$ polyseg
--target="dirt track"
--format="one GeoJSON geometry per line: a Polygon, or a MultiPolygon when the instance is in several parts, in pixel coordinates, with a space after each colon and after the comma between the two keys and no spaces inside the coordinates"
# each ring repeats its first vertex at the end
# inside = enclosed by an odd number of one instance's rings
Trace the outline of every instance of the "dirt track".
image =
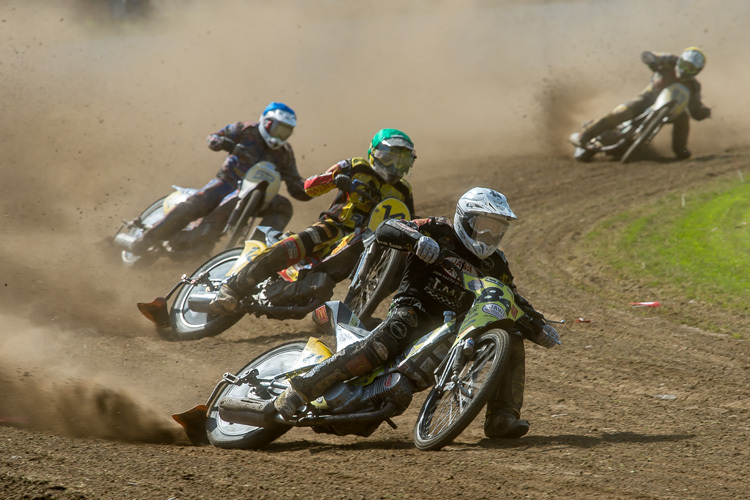
{"type": "MultiPolygon", "coordinates": [[[[750,173],[750,147],[729,132],[747,126],[732,110],[733,88],[709,101],[725,111],[709,123],[693,125],[695,158],[678,163],[653,160],[626,166],[610,162],[575,164],[561,140],[583,110],[568,110],[559,99],[571,90],[549,82],[530,89],[542,107],[525,123],[508,105],[508,119],[536,131],[534,137],[555,137],[552,147],[523,144],[499,121],[498,138],[487,132],[494,124],[480,120],[484,131],[470,155],[450,146],[428,115],[408,123],[414,109],[400,109],[396,118],[423,138],[412,178],[419,214],[451,215],[456,198],[470,186],[485,185],[504,191],[519,219],[506,239],[505,248],[521,292],[550,318],[567,320],[561,348],[527,347],[527,386],[524,416],[532,422],[530,434],[519,440],[501,442],[484,439],[479,420],[442,452],[416,452],[410,436],[421,398],[396,421],[396,431],[384,425],[370,439],[319,435],[294,429],[262,452],[187,446],[169,415],[204,401],[222,372],[238,367],[273,345],[317,333],[307,321],[274,322],[247,318],[221,336],[189,343],[169,343],[158,338],[144,319],[137,316],[133,303],[163,293],[182,274],[196,265],[178,266],[169,263],[149,272],[122,271],[99,243],[172,182],[200,185],[219,160],[202,149],[202,136],[266,100],[199,109],[212,85],[171,61],[164,54],[179,53],[187,38],[180,33],[145,45],[132,37],[118,41],[128,50],[116,62],[78,45],[53,45],[57,57],[45,60],[46,49],[15,32],[5,50],[18,55],[3,66],[3,239],[0,243],[0,498],[68,499],[174,499],[223,498],[747,498],[748,442],[750,442],[750,318],[726,315],[710,305],[663,293],[631,279],[621,279],[580,249],[582,234],[605,219],[630,207],[689,190],[719,177],[738,178],[737,170],[750,173]],[[721,332],[716,333],[689,326],[696,315],[707,315],[721,332]],[[661,300],[662,309],[632,309],[631,300],[661,300]],[[167,75],[181,71],[190,83],[175,84],[167,75]],[[52,73],[54,85],[36,77],[52,73]],[[80,54],[101,73],[85,67],[80,54]],[[164,168],[152,173],[155,157],[164,168]],[[117,77],[132,76],[124,88],[117,77]]],[[[317,117],[320,128],[300,126],[294,137],[303,176],[317,172],[343,155],[360,154],[370,130],[383,118],[376,115],[347,131],[309,92],[296,97],[308,117],[317,117]]],[[[291,230],[308,223],[310,211],[318,211],[329,199],[299,205],[291,230]]],[[[480,95],[508,104],[488,89],[494,75],[477,76],[480,95]]],[[[730,51],[716,37],[703,40],[713,45],[719,61],[730,51]]],[[[425,97],[427,102],[453,83],[436,84],[425,97]]],[[[190,46],[192,56],[206,63],[212,58],[190,46]]],[[[597,114],[615,101],[583,111],[597,114]]],[[[11,25],[19,19],[10,11],[2,13],[11,25]]],[[[625,85],[624,96],[640,83],[625,85]]],[[[339,13],[344,21],[358,12],[339,13]]],[[[345,106],[356,98],[342,94],[345,106]]]]}

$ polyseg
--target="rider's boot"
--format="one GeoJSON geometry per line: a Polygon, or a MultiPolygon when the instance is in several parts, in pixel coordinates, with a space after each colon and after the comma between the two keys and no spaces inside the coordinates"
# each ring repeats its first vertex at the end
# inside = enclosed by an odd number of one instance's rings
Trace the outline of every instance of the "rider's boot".
{"type": "Polygon", "coordinates": [[[289,387],[279,395],[274,402],[274,406],[281,416],[286,420],[291,420],[298,409],[306,402],[299,393],[291,387],[289,387]]]}
{"type": "Polygon", "coordinates": [[[689,117],[687,112],[683,112],[675,118],[673,122],[672,139],[672,148],[674,153],[678,159],[689,159],[692,153],[687,149],[687,145],[689,133],[689,117]]]}
{"type": "Polygon", "coordinates": [[[240,300],[251,293],[256,286],[274,273],[287,267],[287,252],[282,244],[286,240],[282,240],[262,252],[236,274],[229,279],[227,283],[222,285],[217,296],[213,298],[209,304],[209,308],[213,313],[223,315],[230,315],[234,313],[240,300]]]}
{"type": "Polygon", "coordinates": [[[582,130],[571,135],[569,139],[570,142],[579,147],[583,147],[596,137],[608,129],[612,128],[611,121],[608,115],[602,118],[585,126],[582,130]]]}
{"type": "Polygon", "coordinates": [[[484,425],[485,435],[489,438],[514,439],[519,438],[527,433],[529,429],[528,421],[520,419],[520,411],[523,404],[523,397],[525,382],[525,353],[523,339],[512,335],[510,346],[510,354],[507,367],[503,374],[501,383],[488,402],[484,425]]]}
{"type": "Polygon", "coordinates": [[[209,308],[212,313],[220,315],[230,315],[234,313],[239,302],[238,294],[226,284],[222,284],[216,297],[211,300],[209,304],[209,308]]]}
{"type": "Polygon", "coordinates": [[[489,438],[502,439],[516,439],[521,437],[528,433],[530,425],[528,421],[520,419],[518,414],[509,409],[488,410],[485,417],[484,428],[485,435],[489,438]]]}

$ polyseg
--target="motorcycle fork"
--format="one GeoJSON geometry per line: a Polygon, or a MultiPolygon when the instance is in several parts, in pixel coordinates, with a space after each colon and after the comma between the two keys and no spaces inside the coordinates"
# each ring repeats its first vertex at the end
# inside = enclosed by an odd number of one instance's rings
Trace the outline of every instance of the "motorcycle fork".
{"type": "Polygon", "coordinates": [[[469,337],[464,339],[454,346],[449,355],[445,360],[435,371],[436,375],[442,368],[443,370],[439,380],[436,380],[435,386],[440,388],[441,391],[449,391],[458,385],[461,394],[468,398],[473,397],[460,381],[459,375],[466,365],[467,360],[471,359],[475,346],[473,337],[469,337]]]}

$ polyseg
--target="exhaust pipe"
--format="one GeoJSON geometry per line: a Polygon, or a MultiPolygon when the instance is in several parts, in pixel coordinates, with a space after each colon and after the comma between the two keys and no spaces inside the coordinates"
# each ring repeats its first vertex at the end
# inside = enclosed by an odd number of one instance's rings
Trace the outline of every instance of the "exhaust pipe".
{"type": "Polygon", "coordinates": [[[188,306],[190,310],[201,313],[212,313],[209,307],[210,301],[216,297],[216,292],[201,292],[193,290],[188,299],[188,306]]]}
{"type": "Polygon", "coordinates": [[[115,236],[114,240],[114,244],[127,250],[131,252],[133,244],[137,238],[135,236],[125,233],[120,233],[115,236]]]}
{"type": "Polygon", "coordinates": [[[232,423],[247,425],[269,429],[282,426],[293,426],[293,423],[287,422],[276,410],[273,404],[273,400],[260,400],[248,398],[236,398],[225,396],[219,403],[219,416],[226,421],[232,423]]]}

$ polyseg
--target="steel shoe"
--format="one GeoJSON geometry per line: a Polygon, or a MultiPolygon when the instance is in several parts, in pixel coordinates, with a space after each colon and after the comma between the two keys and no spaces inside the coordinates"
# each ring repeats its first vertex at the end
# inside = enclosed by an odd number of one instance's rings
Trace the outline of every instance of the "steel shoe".
{"type": "Polygon", "coordinates": [[[516,439],[525,435],[528,431],[530,426],[528,421],[519,419],[511,412],[503,410],[490,411],[488,410],[485,418],[484,429],[485,434],[488,438],[507,439],[516,439]]]}

